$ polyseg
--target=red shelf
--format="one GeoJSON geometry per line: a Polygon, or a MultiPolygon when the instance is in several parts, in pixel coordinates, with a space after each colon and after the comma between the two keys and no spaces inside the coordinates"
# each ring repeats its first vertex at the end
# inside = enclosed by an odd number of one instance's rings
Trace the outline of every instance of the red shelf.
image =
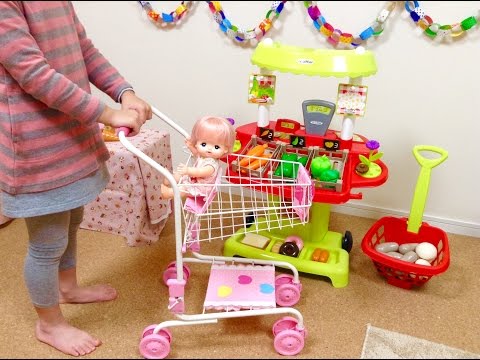
{"type": "MultiPolygon", "coordinates": [[[[343,185],[341,191],[330,190],[321,188],[315,188],[314,202],[318,202],[334,204],[341,204],[347,202],[352,199],[362,199],[362,193],[351,190],[359,188],[377,187],[385,183],[388,177],[388,167],[380,160],[375,161],[382,169],[380,176],[373,178],[366,178],[361,176],[356,173],[355,168],[360,161],[358,155],[362,154],[368,158],[369,150],[364,144],[369,140],[361,135],[355,133],[352,140],[347,141],[340,139],[338,132],[329,129],[324,136],[314,135],[305,133],[305,129],[302,125],[298,130],[290,135],[300,136],[305,139],[305,147],[317,146],[324,149],[326,142],[334,142],[339,146],[337,150],[348,149],[348,154],[347,159],[344,165],[343,178],[343,185]]],[[[241,143],[241,149],[236,152],[241,153],[244,148],[250,141],[253,135],[260,136],[258,127],[256,122],[236,127],[237,138],[241,143]]],[[[276,121],[271,121],[268,128],[273,130],[275,129],[276,121]]],[[[274,139],[275,143],[279,139],[274,139]]]]}

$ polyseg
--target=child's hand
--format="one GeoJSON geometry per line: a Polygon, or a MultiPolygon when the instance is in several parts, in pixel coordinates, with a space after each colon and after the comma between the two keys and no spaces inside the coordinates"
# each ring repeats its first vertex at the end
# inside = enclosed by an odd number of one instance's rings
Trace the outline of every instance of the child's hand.
{"type": "Polygon", "coordinates": [[[116,110],[106,106],[104,110],[100,116],[97,121],[106,125],[108,125],[114,128],[126,127],[131,129],[130,135],[132,136],[136,135],[139,131],[144,122],[140,117],[137,111],[133,110],[116,110]]]}
{"type": "Polygon", "coordinates": [[[136,96],[134,92],[130,90],[126,90],[122,95],[121,100],[121,106],[123,110],[129,110],[129,109],[137,111],[139,115],[140,119],[143,123],[147,120],[150,120],[152,117],[152,110],[150,105],[146,102],[140,98],[136,96]]]}
{"type": "Polygon", "coordinates": [[[177,173],[181,175],[188,175],[188,167],[184,164],[179,164],[177,168],[177,173]]]}

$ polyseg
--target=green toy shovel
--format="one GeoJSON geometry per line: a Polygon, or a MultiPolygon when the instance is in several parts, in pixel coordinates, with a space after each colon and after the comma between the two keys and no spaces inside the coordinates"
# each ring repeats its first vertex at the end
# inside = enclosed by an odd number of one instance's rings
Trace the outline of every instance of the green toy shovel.
{"type": "Polygon", "coordinates": [[[438,147],[426,145],[418,145],[413,148],[413,153],[417,161],[421,166],[420,172],[415,189],[408,221],[407,231],[417,234],[422,223],[423,214],[425,206],[429,188],[431,169],[442,163],[447,159],[448,155],[447,151],[438,147]],[[436,153],[440,155],[440,157],[430,159],[422,156],[421,151],[428,151],[436,153]]]}

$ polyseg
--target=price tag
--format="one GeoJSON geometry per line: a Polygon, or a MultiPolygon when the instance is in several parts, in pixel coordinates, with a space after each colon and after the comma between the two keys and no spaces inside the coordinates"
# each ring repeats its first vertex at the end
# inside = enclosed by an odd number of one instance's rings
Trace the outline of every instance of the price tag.
{"type": "Polygon", "coordinates": [[[340,147],[340,142],[337,140],[324,140],[324,148],[328,150],[338,150],[340,147]]]}
{"type": "Polygon", "coordinates": [[[305,147],[306,145],[305,137],[301,136],[291,135],[290,138],[290,145],[291,145],[298,148],[305,147]]]}
{"type": "Polygon", "coordinates": [[[258,136],[263,140],[266,141],[273,141],[274,136],[274,132],[272,129],[260,127],[259,130],[258,136]]]}

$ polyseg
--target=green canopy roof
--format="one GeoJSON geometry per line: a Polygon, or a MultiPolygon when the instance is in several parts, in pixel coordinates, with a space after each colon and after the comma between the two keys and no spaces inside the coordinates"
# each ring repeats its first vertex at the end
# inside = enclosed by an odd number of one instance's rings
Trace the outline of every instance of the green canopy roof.
{"type": "Polygon", "coordinates": [[[328,77],[349,77],[353,78],[370,76],[375,74],[377,70],[376,62],[373,53],[362,49],[348,50],[315,49],[311,48],[304,48],[280,44],[269,39],[266,39],[259,43],[253,53],[251,60],[252,64],[270,70],[306,75],[328,77]]]}

